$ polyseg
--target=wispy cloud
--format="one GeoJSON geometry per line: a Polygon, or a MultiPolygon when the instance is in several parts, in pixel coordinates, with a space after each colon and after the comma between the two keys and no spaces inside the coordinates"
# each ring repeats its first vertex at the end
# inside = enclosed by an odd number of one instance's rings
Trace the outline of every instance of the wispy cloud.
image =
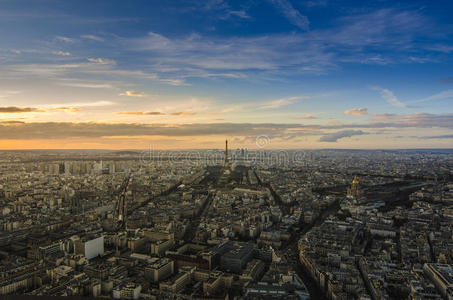
{"type": "Polygon", "coordinates": [[[157,116],[166,116],[164,115],[171,116],[180,116],[184,117],[197,115],[195,114],[197,113],[193,112],[181,111],[169,113],[166,113],[158,111],[145,112],[139,111],[134,111],[132,112],[118,112],[117,114],[123,115],[127,115],[146,116],[152,115],[157,116]]]}
{"type": "Polygon", "coordinates": [[[194,112],[189,112],[179,111],[181,112],[176,112],[170,113],[171,115],[176,116],[193,116],[197,114],[194,112]]]}
{"type": "Polygon", "coordinates": [[[437,100],[452,99],[453,99],[453,89],[449,89],[451,90],[446,90],[428,97],[415,101],[415,103],[422,102],[437,100]]]}
{"type": "Polygon", "coordinates": [[[78,107],[69,107],[66,106],[62,107],[57,107],[53,110],[59,111],[70,112],[72,113],[82,111],[82,108],[78,107]]]}
{"type": "MultiPolygon", "coordinates": [[[[423,63],[430,55],[420,55],[421,50],[432,51],[423,41],[434,41],[429,45],[435,45],[439,49],[449,49],[439,32],[419,10],[407,10],[394,8],[374,10],[364,14],[350,13],[346,16],[332,20],[332,27],[305,31],[309,25],[306,17],[297,10],[327,4],[324,0],[307,1],[303,3],[289,0],[267,0],[273,5],[291,22],[304,30],[286,33],[247,34],[234,36],[230,35],[189,34],[165,35],[155,31],[140,37],[114,37],[110,35],[78,34],[73,37],[61,36],[52,41],[52,49],[65,49],[62,44],[57,42],[72,43],[78,47],[89,41],[104,41],[98,55],[105,53],[115,53],[114,59],[119,61],[117,66],[112,58],[92,57],[88,60],[93,66],[88,66],[83,62],[74,62],[78,59],[73,57],[73,63],[61,68],[44,63],[35,63],[36,68],[43,67],[41,71],[34,71],[53,78],[61,78],[61,73],[69,77],[79,77],[88,75],[92,78],[115,77],[122,76],[125,81],[131,82],[138,77],[170,85],[183,86],[191,84],[190,78],[210,78],[223,80],[248,78],[250,80],[277,80],[283,75],[288,76],[296,74],[324,74],[340,68],[343,63],[372,64],[394,64],[408,61],[412,56],[415,63],[423,63]],[[123,59],[120,54],[132,51],[135,55],[129,55],[123,59]],[[119,69],[128,64],[127,69],[119,69]]],[[[216,10],[215,17],[226,14],[240,18],[247,18],[252,11],[245,4],[234,7],[226,1],[214,0],[192,4],[198,8],[206,10],[216,10]]],[[[10,76],[2,70],[2,77],[10,76]]]]}
{"type": "Polygon", "coordinates": [[[11,96],[16,95],[21,93],[21,91],[14,90],[11,90],[7,91],[1,91],[0,94],[0,98],[7,98],[11,96]]]}
{"type": "Polygon", "coordinates": [[[315,119],[317,118],[312,115],[308,114],[309,115],[301,116],[289,116],[290,119],[297,120],[310,120],[315,119]]]}
{"type": "Polygon", "coordinates": [[[56,55],[63,56],[70,56],[73,55],[69,52],[61,51],[53,51],[52,53],[56,55]]]}
{"type": "Polygon", "coordinates": [[[0,124],[10,125],[14,126],[17,125],[21,125],[25,123],[25,122],[17,120],[2,120],[4,121],[0,121],[0,124]]]}
{"type": "Polygon", "coordinates": [[[114,87],[110,84],[97,83],[79,82],[60,82],[59,85],[72,87],[83,88],[103,89],[110,89],[114,87]]]}
{"type": "MultiPolygon", "coordinates": [[[[209,36],[198,34],[191,34],[186,36],[172,37],[153,32],[144,37],[138,38],[124,39],[124,46],[141,54],[155,69],[172,70],[165,73],[185,77],[209,77],[203,74],[242,74],[263,72],[267,75],[290,74],[298,73],[321,74],[337,69],[344,63],[384,65],[388,64],[407,63],[409,56],[415,57],[416,50],[426,46],[417,41],[426,37],[439,38],[433,35],[434,30],[426,19],[416,11],[405,11],[394,9],[382,9],[365,14],[353,15],[335,20],[335,26],[325,29],[316,29],[306,32],[296,32],[276,34],[237,36],[209,36]]],[[[287,0],[268,0],[276,6],[291,11],[287,0]]],[[[410,62],[422,63],[421,59],[410,62]]],[[[300,26],[305,27],[304,21],[300,26]]]]}
{"type": "Polygon", "coordinates": [[[20,126],[13,126],[9,124],[0,124],[0,136],[4,139],[15,139],[19,136],[23,139],[50,139],[76,137],[85,138],[99,138],[115,136],[165,136],[174,137],[179,136],[183,137],[198,136],[213,136],[217,135],[224,136],[226,135],[237,136],[255,137],[261,135],[264,131],[270,138],[279,138],[320,134],[319,130],[315,128],[303,128],[303,126],[295,124],[260,124],[238,123],[175,124],[156,124],[102,123],[86,122],[82,123],[60,122],[41,122],[39,123],[25,123],[20,126]],[[296,132],[290,131],[295,128],[303,129],[296,132]]]}
{"type": "Polygon", "coordinates": [[[347,110],[346,111],[345,109],[344,114],[347,114],[355,116],[359,116],[366,115],[368,113],[367,108],[355,108],[347,110]]]}
{"type": "Polygon", "coordinates": [[[110,59],[102,58],[88,58],[87,60],[94,63],[110,65],[115,65],[116,63],[116,61],[110,59]]]}
{"type": "Polygon", "coordinates": [[[150,97],[151,95],[141,92],[131,91],[125,91],[125,92],[118,94],[121,96],[138,97],[150,97]]]}
{"type": "Polygon", "coordinates": [[[165,83],[169,85],[176,86],[187,86],[191,85],[189,84],[183,79],[164,79],[160,78],[159,81],[163,83],[165,83]]]}
{"type": "Polygon", "coordinates": [[[309,28],[309,21],[307,17],[303,15],[296,9],[292,5],[289,0],[268,0],[279,10],[280,10],[283,15],[293,24],[299,28],[303,30],[308,30],[309,28]]]}
{"type": "Polygon", "coordinates": [[[219,19],[224,20],[228,19],[232,17],[237,17],[241,19],[251,19],[247,12],[243,7],[249,5],[243,5],[241,9],[233,9],[231,5],[227,1],[221,0],[205,0],[203,1],[193,1],[193,7],[189,8],[189,10],[200,10],[204,12],[210,12],[214,17],[219,19]]]}
{"type": "Polygon", "coordinates": [[[437,44],[433,45],[430,45],[426,47],[429,50],[440,52],[448,54],[452,52],[453,52],[453,45],[437,44]]]}
{"type": "Polygon", "coordinates": [[[409,56],[408,58],[410,62],[413,62],[422,64],[432,62],[436,62],[437,60],[430,57],[425,57],[413,56],[409,56]]]}
{"type": "Polygon", "coordinates": [[[119,112],[116,114],[125,115],[140,115],[144,116],[149,115],[157,115],[155,116],[162,115],[166,115],[165,113],[159,112],[145,112],[138,111],[134,112],[119,112]]]}
{"type": "Polygon", "coordinates": [[[355,126],[364,128],[368,125],[368,128],[375,128],[392,127],[403,128],[407,127],[420,128],[430,128],[434,127],[447,128],[453,128],[453,113],[443,114],[413,113],[415,114],[371,114],[372,118],[370,124],[366,125],[357,125],[355,126]]]}
{"type": "Polygon", "coordinates": [[[326,0],[317,0],[313,1],[304,1],[304,5],[311,8],[311,7],[326,6],[328,1],[326,0]]]}
{"type": "Polygon", "coordinates": [[[373,90],[379,91],[380,94],[382,98],[386,100],[387,102],[393,106],[398,107],[404,108],[408,108],[409,106],[403,103],[396,97],[392,91],[384,88],[378,87],[372,87],[373,90]]]}
{"type": "Polygon", "coordinates": [[[0,107],[0,113],[23,113],[40,112],[44,112],[46,111],[38,108],[26,107],[22,107],[10,106],[8,107],[0,107]]]}
{"type": "Polygon", "coordinates": [[[333,68],[332,55],[326,52],[323,46],[318,43],[308,43],[306,37],[290,34],[243,37],[215,38],[198,35],[192,35],[181,38],[170,38],[151,31],[147,37],[129,40],[127,45],[134,51],[138,51],[149,58],[149,62],[160,68],[164,67],[169,70],[178,70],[173,73],[180,76],[244,78],[244,71],[250,72],[269,71],[277,72],[281,69],[295,70],[292,72],[309,73],[320,73],[329,68],[333,68]]]}
{"type": "Polygon", "coordinates": [[[341,139],[354,136],[367,134],[367,133],[360,130],[344,130],[342,131],[336,132],[327,134],[322,136],[319,140],[321,142],[336,142],[340,139],[341,139]]]}
{"type": "Polygon", "coordinates": [[[274,109],[289,105],[290,105],[303,98],[304,97],[289,97],[287,98],[283,98],[270,101],[264,103],[259,107],[262,109],[274,109]]]}
{"type": "Polygon", "coordinates": [[[76,40],[75,39],[63,36],[58,36],[57,35],[56,40],[68,43],[74,43],[76,40]]]}
{"type": "Polygon", "coordinates": [[[111,101],[93,101],[91,102],[74,102],[66,103],[52,104],[42,105],[43,107],[53,109],[60,107],[75,107],[79,108],[90,107],[102,107],[115,105],[115,103],[111,101]]]}
{"type": "Polygon", "coordinates": [[[243,19],[249,19],[251,18],[247,13],[245,10],[226,10],[225,14],[220,18],[225,19],[227,19],[233,16],[236,17],[243,19]]]}
{"type": "Polygon", "coordinates": [[[54,83],[66,85],[71,81],[78,82],[82,77],[86,80],[99,81],[104,81],[109,77],[109,81],[114,80],[122,82],[129,82],[136,79],[155,81],[170,85],[187,85],[184,79],[172,78],[163,78],[154,73],[150,73],[140,70],[127,70],[118,68],[114,63],[109,64],[105,61],[101,59],[101,64],[97,58],[93,62],[58,64],[19,64],[4,66],[0,75],[0,77],[11,78],[31,78],[35,79],[37,77],[50,80],[54,83]]]}
{"type": "Polygon", "coordinates": [[[420,138],[427,139],[453,139],[453,134],[449,134],[451,135],[444,135],[430,136],[426,136],[420,138]]]}
{"type": "Polygon", "coordinates": [[[92,35],[82,35],[79,37],[86,39],[97,41],[101,42],[105,40],[104,39],[98,36],[92,35]]]}

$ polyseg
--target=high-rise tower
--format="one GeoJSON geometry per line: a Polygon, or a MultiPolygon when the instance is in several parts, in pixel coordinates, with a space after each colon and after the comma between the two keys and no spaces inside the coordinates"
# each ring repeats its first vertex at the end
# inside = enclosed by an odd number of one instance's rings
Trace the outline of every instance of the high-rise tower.
{"type": "Polygon", "coordinates": [[[226,146],[225,147],[225,166],[228,165],[228,140],[225,141],[226,145],[225,143],[226,146]]]}

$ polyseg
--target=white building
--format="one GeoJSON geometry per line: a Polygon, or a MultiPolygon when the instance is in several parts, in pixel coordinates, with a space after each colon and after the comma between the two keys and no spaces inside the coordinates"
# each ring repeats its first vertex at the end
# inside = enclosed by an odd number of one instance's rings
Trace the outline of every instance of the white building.
{"type": "Polygon", "coordinates": [[[75,253],[78,254],[83,254],[87,259],[91,259],[100,255],[104,255],[104,236],[100,236],[96,238],[86,238],[79,240],[78,239],[75,243],[75,253]]]}

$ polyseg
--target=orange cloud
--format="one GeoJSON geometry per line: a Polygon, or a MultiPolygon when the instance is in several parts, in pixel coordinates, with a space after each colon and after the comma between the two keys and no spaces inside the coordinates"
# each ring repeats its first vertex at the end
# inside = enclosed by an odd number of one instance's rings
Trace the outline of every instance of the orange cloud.
{"type": "Polygon", "coordinates": [[[145,93],[133,91],[126,91],[123,93],[118,94],[121,96],[140,97],[148,97],[152,95],[150,95],[145,93]]]}
{"type": "Polygon", "coordinates": [[[166,115],[165,113],[159,112],[119,112],[116,114],[127,115],[166,115]]]}
{"type": "Polygon", "coordinates": [[[347,114],[355,116],[360,116],[364,115],[368,113],[367,108],[352,108],[354,109],[346,110],[345,109],[344,114],[347,114]]]}
{"type": "Polygon", "coordinates": [[[54,109],[58,111],[73,112],[78,112],[82,110],[81,108],[75,107],[58,107],[54,109]]]}
{"type": "Polygon", "coordinates": [[[194,112],[188,112],[180,111],[182,112],[177,112],[171,113],[171,115],[178,116],[192,116],[197,114],[194,112]]]}
{"type": "Polygon", "coordinates": [[[20,113],[39,112],[45,112],[45,110],[39,109],[38,108],[26,107],[23,108],[14,106],[11,106],[7,107],[0,107],[0,113],[20,113]]]}

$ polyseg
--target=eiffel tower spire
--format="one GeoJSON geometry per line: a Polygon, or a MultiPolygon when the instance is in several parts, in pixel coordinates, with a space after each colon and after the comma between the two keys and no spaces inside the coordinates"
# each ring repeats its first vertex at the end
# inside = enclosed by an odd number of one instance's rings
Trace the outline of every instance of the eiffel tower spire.
{"type": "Polygon", "coordinates": [[[225,145],[225,165],[229,164],[228,163],[228,140],[226,140],[225,143],[226,147],[225,145]]]}

